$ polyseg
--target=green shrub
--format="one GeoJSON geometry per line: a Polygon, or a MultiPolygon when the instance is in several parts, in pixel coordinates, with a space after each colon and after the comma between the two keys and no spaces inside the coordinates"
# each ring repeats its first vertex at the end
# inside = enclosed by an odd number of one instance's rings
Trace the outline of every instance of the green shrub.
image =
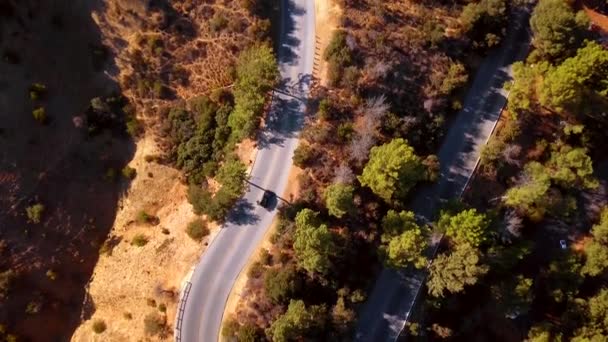
{"type": "Polygon", "coordinates": [[[263,248],[262,248],[260,252],[259,258],[261,263],[264,265],[270,265],[272,262],[272,256],[267,249],[263,248]]]}
{"type": "Polygon", "coordinates": [[[443,40],[444,36],[445,28],[441,24],[437,22],[432,20],[428,20],[423,24],[422,29],[423,35],[426,39],[429,44],[434,47],[443,40]]]}
{"type": "Polygon", "coordinates": [[[109,182],[112,182],[116,180],[117,173],[116,169],[112,168],[108,168],[105,173],[103,179],[109,182]]]}
{"type": "Polygon", "coordinates": [[[136,219],[137,222],[141,224],[144,224],[153,222],[155,219],[155,217],[151,215],[149,215],[146,211],[142,210],[138,212],[136,219]]]}
{"type": "Polygon", "coordinates": [[[337,132],[338,136],[342,142],[345,142],[350,141],[354,133],[354,129],[352,123],[348,122],[344,122],[346,123],[341,123],[338,127],[337,132]]]}
{"type": "Polygon", "coordinates": [[[264,283],[264,290],[267,297],[275,303],[284,303],[288,302],[298,288],[298,281],[295,269],[292,267],[288,267],[280,270],[276,269],[271,269],[266,272],[264,283]]]}
{"type": "Polygon", "coordinates": [[[360,72],[358,68],[355,66],[351,66],[344,68],[341,82],[344,87],[352,91],[353,91],[357,88],[359,76],[360,76],[360,72]]]}
{"type": "Polygon", "coordinates": [[[241,326],[240,327],[236,335],[237,339],[237,341],[242,342],[250,342],[261,341],[260,336],[261,334],[259,330],[255,325],[251,324],[245,324],[241,326]]]}
{"type": "Polygon", "coordinates": [[[201,241],[205,236],[209,235],[210,231],[208,227],[207,226],[206,222],[199,218],[189,223],[186,229],[186,232],[189,237],[196,241],[201,241]]]}
{"type": "Polygon", "coordinates": [[[47,90],[45,85],[39,83],[35,83],[30,86],[30,87],[29,91],[31,100],[34,101],[42,99],[46,93],[47,90]]]}
{"type": "Polygon", "coordinates": [[[26,208],[26,213],[28,218],[28,222],[30,222],[36,224],[40,223],[45,209],[45,207],[42,203],[38,203],[33,205],[26,208]]]}
{"type": "Polygon", "coordinates": [[[135,235],[131,242],[131,245],[139,247],[141,247],[145,246],[148,242],[149,240],[145,235],[141,234],[136,234],[138,235],[135,235]]]}
{"type": "Polygon", "coordinates": [[[58,275],[54,270],[50,269],[46,271],[46,274],[47,278],[51,280],[56,280],[58,275]]]}
{"type": "Polygon", "coordinates": [[[487,48],[493,46],[499,41],[507,21],[508,14],[507,11],[508,2],[505,0],[479,0],[481,1],[468,3],[463,9],[459,18],[462,28],[462,32],[474,41],[474,47],[487,48]]]}
{"type": "Polygon", "coordinates": [[[264,271],[264,267],[261,262],[257,261],[255,261],[250,267],[248,271],[248,276],[251,278],[258,278],[262,275],[264,271]]]}
{"type": "Polygon", "coordinates": [[[165,318],[156,313],[152,313],[145,316],[144,321],[144,330],[147,335],[155,336],[156,335],[163,335],[166,331],[166,322],[165,318]]]}
{"type": "Polygon", "coordinates": [[[124,178],[132,180],[133,179],[136,177],[136,169],[133,168],[128,166],[125,166],[121,171],[122,174],[124,178]]]}
{"type": "MultiPolygon", "coordinates": [[[[336,30],[324,53],[324,58],[328,63],[328,77],[330,84],[337,84],[341,79],[345,68],[352,64],[353,58],[350,50],[346,43],[347,33],[342,30],[336,30]]],[[[351,69],[350,76],[351,79],[354,75],[351,69]]]]}
{"type": "Polygon", "coordinates": [[[28,303],[28,304],[25,311],[26,313],[31,315],[39,313],[41,309],[42,305],[42,304],[36,301],[32,301],[28,303]]]}
{"type": "Polygon", "coordinates": [[[332,118],[332,114],[333,110],[331,104],[331,103],[327,98],[320,100],[319,105],[318,111],[317,113],[319,118],[325,120],[329,120],[332,118]]]}
{"type": "Polygon", "coordinates": [[[451,64],[447,74],[443,80],[439,90],[441,94],[446,96],[452,94],[456,90],[464,86],[468,79],[468,74],[465,67],[460,63],[455,62],[451,64]]]}
{"type": "Polygon", "coordinates": [[[0,299],[3,299],[7,297],[11,287],[16,277],[16,275],[14,271],[10,270],[5,270],[7,271],[0,272],[0,299]]]}
{"type": "Polygon", "coordinates": [[[103,333],[107,328],[106,324],[103,320],[97,319],[99,320],[95,320],[92,325],[92,330],[95,332],[93,333],[99,334],[103,333]]]}
{"type": "Polygon", "coordinates": [[[131,320],[133,317],[131,313],[129,312],[124,312],[123,315],[124,318],[128,320],[131,320]]]}
{"type": "Polygon", "coordinates": [[[155,299],[151,298],[146,298],[146,303],[148,306],[156,308],[157,307],[157,303],[156,303],[155,299]]]}
{"type": "Polygon", "coordinates": [[[300,143],[294,152],[293,159],[294,166],[295,165],[302,168],[308,167],[315,157],[315,152],[313,148],[309,145],[304,143],[300,143]]]}
{"type": "Polygon", "coordinates": [[[39,107],[35,109],[34,109],[32,113],[34,119],[40,123],[43,124],[45,123],[47,118],[45,108],[43,107],[39,107]]]}
{"type": "Polygon", "coordinates": [[[279,75],[276,58],[270,45],[256,45],[244,51],[240,54],[237,66],[237,78],[234,88],[235,107],[228,117],[228,124],[232,131],[233,138],[237,141],[247,137],[251,137],[259,125],[267,98],[267,92],[274,87],[278,79],[279,75]]]}
{"type": "Polygon", "coordinates": [[[212,32],[217,33],[227,27],[228,21],[224,15],[218,12],[219,13],[215,13],[215,14],[209,22],[209,25],[212,32]]]}
{"type": "Polygon", "coordinates": [[[141,124],[138,119],[134,116],[128,116],[126,122],[126,128],[127,132],[130,136],[135,137],[141,134],[142,128],[141,124]]]}
{"type": "Polygon", "coordinates": [[[158,305],[158,310],[161,312],[165,313],[167,309],[166,305],[163,303],[162,303],[158,305]]]}
{"type": "Polygon", "coordinates": [[[228,338],[235,336],[240,327],[239,323],[233,318],[231,317],[222,323],[222,336],[228,338]]]}
{"type": "Polygon", "coordinates": [[[334,62],[343,67],[346,66],[352,62],[352,57],[351,52],[346,43],[347,33],[342,30],[338,30],[334,32],[331,40],[326,49],[323,56],[326,61],[334,62]]]}

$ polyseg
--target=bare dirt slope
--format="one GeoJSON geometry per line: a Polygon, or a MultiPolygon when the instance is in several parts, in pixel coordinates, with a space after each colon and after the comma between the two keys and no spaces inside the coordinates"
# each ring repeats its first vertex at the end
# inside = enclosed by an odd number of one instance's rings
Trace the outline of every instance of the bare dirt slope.
{"type": "MultiPolygon", "coordinates": [[[[120,202],[120,206],[109,240],[114,241],[115,246],[110,253],[102,255],[94,270],[89,292],[95,311],[91,318],[78,328],[73,337],[72,341],[125,341],[138,340],[144,338],[144,319],[147,315],[155,314],[164,319],[172,319],[175,315],[175,305],[181,280],[198,257],[204,245],[189,238],[185,232],[185,227],[194,217],[191,206],[186,199],[187,186],[181,183],[179,171],[166,166],[144,160],[145,156],[159,152],[147,136],[139,142],[136,155],[130,165],[136,169],[138,174],[129,190],[120,202]],[[159,222],[147,223],[138,222],[136,218],[142,210],[151,215],[159,218],[159,222]],[[104,333],[97,335],[93,333],[92,327],[93,321],[103,320],[108,327],[104,333]],[[141,233],[149,240],[142,248],[132,245],[133,237],[141,233]]],[[[167,328],[164,335],[159,333],[158,337],[162,340],[170,336],[167,328]]]]}

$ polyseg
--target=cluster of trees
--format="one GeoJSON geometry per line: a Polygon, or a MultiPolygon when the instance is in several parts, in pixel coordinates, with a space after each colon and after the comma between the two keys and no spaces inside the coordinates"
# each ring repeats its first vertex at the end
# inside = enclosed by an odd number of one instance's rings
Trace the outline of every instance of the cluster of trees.
{"type": "Polygon", "coordinates": [[[214,96],[220,101],[226,101],[217,103],[205,96],[200,96],[190,101],[189,108],[172,108],[168,115],[169,124],[168,133],[173,142],[172,154],[174,155],[176,166],[183,170],[191,183],[200,184],[204,182],[206,178],[214,176],[219,164],[223,160],[226,150],[229,137],[231,131],[227,123],[232,107],[230,101],[221,96],[214,96]]]}
{"type": "Polygon", "coordinates": [[[368,162],[365,166],[362,174],[358,178],[360,182],[363,186],[367,186],[377,195],[385,201],[389,203],[396,203],[405,199],[410,190],[420,181],[424,179],[426,170],[422,162],[421,158],[414,154],[414,150],[404,139],[398,138],[385,144],[371,148],[368,162]]]}
{"type": "Polygon", "coordinates": [[[251,137],[259,125],[267,98],[267,93],[276,84],[278,77],[278,69],[272,49],[266,44],[259,44],[251,47],[241,53],[236,68],[236,81],[232,92],[222,89],[216,90],[209,96],[202,95],[169,110],[164,130],[171,143],[170,155],[176,166],[183,170],[187,177],[189,184],[188,198],[197,214],[205,214],[213,221],[223,221],[228,211],[245,189],[246,167],[233,153],[236,144],[245,138],[251,137]],[[217,191],[211,191],[207,180],[213,177],[221,185],[217,191]]]}
{"type": "Polygon", "coordinates": [[[132,137],[136,137],[142,133],[142,125],[136,117],[135,110],[129,99],[124,96],[116,94],[103,97],[96,97],[91,99],[89,107],[85,114],[88,133],[92,135],[97,134],[105,130],[112,130],[119,134],[126,132],[132,137]]]}
{"type": "Polygon", "coordinates": [[[544,0],[539,2],[532,15],[531,24],[534,36],[533,43],[535,49],[528,58],[528,63],[517,63],[514,67],[514,79],[509,107],[515,112],[522,113],[537,112],[544,108],[560,113],[575,113],[582,117],[586,115],[598,118],[596,111],[604,106],[608,92],[604,77],[608,68],[608,51],[594,41],[583,41],[587,38],[593,38],[587,29],[589,20],[583,11],[576,13],[566,2],[557,0],[544,0]]]}
{"type": "Polygon", "coordinates": [[[559,189],[593,189],[598,187],[598,181],[594,178],[591,158],[587,155],[587,148],[573,147],[560,141],[551,145],[550,157],[544,164],[537,161],[531,161],[526,164],[517,184],[509,189],[503,197],[505,205],[515,208],[519,213],[537,221],[541,220],[548,211],[555,213],[566,213],[564,209],[576,209],[574,208],[567,208],[573,204],[569,196],[563,196],[559,189]]]}
{"type": "Polygon", "coordinates": [[[450,247],[434,258],[429,268],[429,275],[427,283],[428,293],[435,297],[444,297],[446,292],[454,294],[464,291],[466,285],[475,285],[479,278],[488,273],[489,267],[482,262],[482,255],[481,246],[489,241],[489,229],[490,223],[486,215],[478,212],[474,209],[466,209],[458,212],[452,211],[445,211],[441,213],[437,225],[438,229],[444,232],[450,247]]]}
{"type": "Polygon", "coordinates": [[[586,274],[592,276],[598,276],[605,272],[608,268],[608,208],[605,208],[601,214],[599,223],[593,227],[591,231],[592,239],[585,247],[585,262],[581,270],[583,274],[586,274]]]}
{"type": "Polygon", "coordinates": [[[209,219],[214,221],[223,222],[228,212],[246,188],[246,166],[240,161],[234,158],[225,161],[218,169],[215,179],[219,182],[220,186],[216,193],[211,191],[206,182],[202,185],[195,184],[191,184],[188,190],[188,200],[191,203],[196,214],[205,214],[209,219]]]}
{"type": "Polygon", "coordinates": [[[385,255],[385,264],[390,267],[403,268],[412,265],[417,268],[422,268],[426,266],[427,260],[424,253],[428,245],[428,229],[420,227],[417,223],[413,212],[407,211],[397,212],[393,210],[389,210],[382,221],[383,232],[381,236],[381,250],[385,255]]]}
{"type": "MultiPolygon", "coordinates": [[[[424,28],[434,36],[423,38],[432,52],[418,51],[406,56],[399,51],[411,49],[412,41],[400,36],[387,40],[392,23],[386,19],[385,2],[376,2],[372,11],[373,21],[387,23],[381,26],[364,24],[372,32],[369,36],[359,31],[356,25],[335,32],[323,57],[328,63],[329,84],[336,92],[320,92],[315,120],[309,121],[302,134],[303,141],[294,153],[294,164],[305,170],[299,179],[301,192],[297,201],[282,210],[276,234],[270,239],[274,246],[250,267],[247,291],[254,292],[255,302],[225,326],[224,335],[242,340],[252,338],[284,341],[297,339],[336,340],[349,337],[358,305],[365,299],[364,292],[373,276],[373,266],[380,259],[389,267],[402,268],[407,267],[424,268],[428,263],[427,255],[431,229],[417,222],[413,213],[403,209],[409,194],[420,182],[434,181],[438,177],[439,164],[436,155],[420,156],[416,151],[429,154],[443,126],[442,112],[468,82],[467,68],[458,53],[444,54],[450,47],[442,44],[445,26],[434,19],[433,6],[418,6],[434,24],[424,28]],[[429,70],[426,58],[434,61],[432,77],[417,70],[429,70]],[[431,100],[430,106],[423,102],[426,94],[431,100]],[[394,65],[396,60],[405,60],[403,65],[394,65]]],[[[448,271],[436,266],[434,293],[440,297],[443,293],[461,291],[487,272],[480,249],[490,239],[488,218],[472,210],[441,218],[452,244],[449,251],[443,253],[437,265],[446,264],[448,271]]],[[[485,31],[476,47],[483,48],[497,43],[506,20],[507,1],[484,1],[467,6],[466,23],[473,42],[478,31],[485,31]]],[[[236,126],[245,127],[243,117],[252,118],[252,112],[234,110],[228,123],[234,132],[236,126]]],[[[345,11],[355,11],[349,4],[344,3],[345,11]]],[[[459,109],[456,102],[449,110],[459,109]]],[[[239,102],[235,93],[235,108],[239,102]]],[[[245,98],[243,103],[255,102],[245,98]]]]}
{"type": "Polygon", "coordinates": [[[498,45],[504,35],[507,22],[509,2],[505,0],[482,0],[471,2],[465,6],[459,18],[461,26],[462,33],[473,40],[473,47],[484,50],[498,45]]]}
{"type": "Polygon", "coordinates": [[[41,223],[43,215],[45,210],[45,206],[41,203],[36,203],[26,208],[26,215],[28,219],[28,223],[29,222],[36,224],[41,223]]]}
{"type": "Polygon", "coordinates": [[[534,48],[525,62],[515,64],[508,106],[510,116],[482,153],[481,170],[485,170],[482,192],[490,192],[489,198],[503,199],[482,204],[490,209],[487,216],[468,210],[440,215],[436,228],[445,232],[447,251],[439,254],[430,265],[427,286],[431,297],[427,301],[427,319],[430,323],[426,331],[437,336],[457,335],[461,338],[497,336],[518,325],[513,322],[531,322],[515,332],[522,335],[528,334],[528,341],[570,340],[575,341],[607,340],[608,334],[608,292],[603,281],[608,269],[608,214],[605,208],[587,238],[581,238],[576,247],[560,248],[556,239],[585,236],[593,206],[606,204],[587,197],[601,186],[593,169],[596,156],[601,154],[606,122],[599,113],[605,112],[608,98],[606,87],[608,51],[593,40],[593,33],[588,31],[589,21],[584,13],[575,11],[573,2],[554,0],[539,0],[530,20],[534,48]],[[488,183],[498,183],[496,191],[484,186],[488,183]],[[499,217],[503,217],[502,223],[492,224],[499,217]],[[449,296],[449,300],[433,299],[449,296]]]}
{"type": "Polygon", "coordinates": [[[252,47],[242,52],[239,58],[236,69],[236,81],[234,87],[234,108],[228,118],[228,125],[232,130],[233,140],[238,141],[244,138],[251,137],[255,130],[259,125],[267,98],[267,93],[276,85],[279,75],[276,59],[271,48],[268,44],[261,44],[252,47]]]}
{"type": "Polygon", "coordinates": [[[328,79],[331,85],[335,86],[339,85],[341,81],[343,85],[351,87],[355,84],[356,80],[357,68],[353,66],[354,58],[350,48],[347,43],[347,31],[339,30],[334,33],[324,53],[324,58],[328,63],[328,79]]]}
{"type": "Polygon", "coordinates": [[[32,112],[33,118],[41,124],[46,123],[47,119],[46,111],[44,106],[39,105],[42,100],[44,100],[47,94],[47,89],[45,85],[39,83],[35,83],[30,86],[29,93],[31,101],[37,106],[32,112]]]}

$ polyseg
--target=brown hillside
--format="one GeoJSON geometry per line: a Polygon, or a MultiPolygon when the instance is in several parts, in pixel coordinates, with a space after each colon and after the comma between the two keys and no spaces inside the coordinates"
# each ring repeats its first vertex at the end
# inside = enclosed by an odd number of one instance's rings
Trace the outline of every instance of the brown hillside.
{"type": "Polygon", "coordinates": [[[198,257],[205,241],[195,242],[184,233],[186,225],[195,217],[187,200],[181,173],[169,165],[167,154],[169,143],[160,134],[166,108],[217,88],[230,87],[234,62],[240,51],[265,35],[269,27],[268,22],[255,17],[238,2],[223,0],[213,2],[185,1],[104,0],[70,1],[9,0],[0,2],[0,116],[0,140],[3,146],[0,162],[0,277],[0,341],[9,333],[23,340],[131,341],[145,339],[144,318],[153,313],[160,324],[157,332],[146,332],[158,339],[170,339],[176,292],[182,279],[198,257]],[[36,203],[44,206],[39,222],[26,214],[36,203]],[[120,173],[127,163],[137,171],[132,181],[120,173]],[[100,330],[100,321],[105,322],[105,331],[97,335],[92,329],[93,321],[100,330]],[[141,247],[134,246],[138,234],[146,237],[147,243],[141,247]],[[136,221],[143,211],[153,217],[145,223],[136,221]],[[128,127],[136,135],[135,139],[126,133],[128,127]]]}

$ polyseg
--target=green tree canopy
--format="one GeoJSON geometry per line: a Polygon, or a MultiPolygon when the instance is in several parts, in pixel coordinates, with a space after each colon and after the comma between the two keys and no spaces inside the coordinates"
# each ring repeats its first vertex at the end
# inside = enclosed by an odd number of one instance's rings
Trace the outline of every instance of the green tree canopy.
{"type": "Polygon", "coordinates": [[[387,251],[387,265],[392,267],[403,268],[411,264],[420,269],[426,265],[427,259],[424,255],[424,252],[427,246],[427,238],[419,227],[417,227],[406,231],[395,237],[391,238],[386,249],[387,251]]]}
{"type": "Polygon", "coordinates": [[[470,2],[466,5],[461,13],[459,20],[462,27],[463,33],[467,34],[470,38],[474,40],[474,46],[485,48],[491,47],[499,43],[501,32],[507,20],[507,0],[481,0],[474,2],[470,2]]]}
{"type": "Polygon", "coordinates": [[[381,236],[382,245],[381,249],[386,258],[386,266],[399,268],[406,267],[411,264],[418,268],[423,268],[426,264],[427,259],[423,254],[428,244],[424,231],[416,224],[414,213],[410,211],[405,211],[397,212],[393,210],[389,210],[382,221],[383,232],[381,236]]]}
{"type": "Polygon", "coordinates": [[[410,230],[419,228],[415,220],[415,214],[410,211],[405,211],[397,212],[394,210],[389,210],[385,216],[382,221],[382,225],[383,231],[381,238],[382,242],[387,243],[392,238],[399,235],[404,232],[410,230]]]}
{"type": "Polygon", "coordinates": [[[340,332],[344,333],[348,332],[348,329],[356,318],[356,315],[353,309],[349,308],[346,304],[343,296],[339,296],[335,305],[331,311],[331,317],[333,324],[337,327],[340,332]]]}
{"type": "Polygon", "coordinates": [[[579,288],[584,278],[580,277],[581,263],[577,254],[568,251],[549,263],[549,267],[544,272],[546,279],[543,283],[545,284],[545,288],[544,292],[550,295],[553,300],[557,303],[565,303],[575,298],[579,292],[579,288]]]}
{"type": "Polygon", "coordinates": [[[296,270],[292,267],[288,267],[280,269],[271,268],[266,274],[264,281],[264,287],[267,297],[276,303],[284,303],[293,295],[298,288],[299,285],[296,270]]]}
{"type": "Polygon", "coordinates": [[[462,244],[457,247],[455,251],[450,254],[441,254],[435,258],[430,266],[427,284],[429,294],[435,297],[444,297],[446,291],[453,293],[463,292],[465,285],[473,285],[477,283],[477,280],[488,272],[489,268],[485,265],[480,264],[479,250],[468,244],[462,244]]]}
{"type": "Polygon", "coordinates": [[[415,155],[414,150],[404,139],[397,138],[386,144],[379,146],[373,147],[370,152],[370,158],[363,171],[362,175],[357,177],[363,186],[368,186],[377,195],[387,202],[391,203],[398,199],[404,199],[411,188],[418,182],[424,179],[425,175],[425,169],[419,157],[415,155]]]}
{"type": "Polygon", "coordinates": [[[525,214],[533,219],[541,219],[547,210],[546,195],[551,185],[550,178],[543,165],[537,162],[529,162],[524,168],[522,180],[522,184],[516,186],[509,189],[504,196],[504,201],[506,205],[512,207],[525,214]]]}
{"type": "Polygon", "coordinates": [[[236,70],[237,78],[234,88],[235,107],[228,119],[228,124],[237,140],[250,136],[259,124],[266,98],[266,93],[274,87],[278,79],[279,74],[276,60],[271,47],[266,44],[253,46],[242,52],[239,58],[236,70]]]}
{"type": "Polygon", "coordinates": [[[560,0],[541,0],[535,8],[530,19],[530,23],[533,34],[533,44],[542,56],[552,59],[557,59],[569,56],[577,47],[581,40],[580,32],[581,28],[574,11],[566,1],[560,0]]]}
{"type": "Polygon", "coordinates": [[[438,223],[439,228],[445,231],[447,236],[451,238],[456,244],[461,244],[465,243],[477,247],[487,240],[487,231],[490,222],[483,213],[479,213],[474,209],[467,209],[455,215],[451,215],[446,212],[442,213],[438,223]]]}
{"type": "Polygon", "coordinates": [[[522,62],[517,62],[513,64],[513,81],[510,86],[510,91],[508,101],[509,109],[515,113],[520,113],[533,110],[538,101],[538,85],[542,77],[549,67],[549,65],[545,62],[532,65],[527,65],[522,62]]]}
{"type": "Polygon", "coordinates": [[[562,333],[556,333],[552,331],[552,325],[548,323],[544,322],[540,324],[531,327],[528,333],[528,337],[527,342],[545,342],[562,341],[562,333]]]}
{"type": "Polygon", "coordinates": [[[533,279],[524,277],[521,275],[517,275],[516,277],[509,279],[497,286],[492,286],[492,293],[502,308],[507,318],[513,318],[528,312],[534,298],[534,294],[532,290],[533,279]]]}
{"type": "Polygon", "coordinates": [[[327,274],[331,266],[330,256],[334,253],[335,247],[331,232],[325,224],[319,224],[318,213],[308,209],[303,209],[295,217],[296,227],[293,246],[298,265],[310,273],[327,274]]]}
{"type": "Polygon", "coordinates": [[[245,188],[245,179],[247,178],[246,167],[240,160],[234,158],[226,161],[217,172],[216,179],[221,185],[221,190],[235,197],[237,197],[241,195],[245,188]]]}
{"type": "Polygon", "coordinates": [[[608,337],[608,289],[604,288],[596,295],[592,297],[586,302],[578,303],[581,307],[581,321],[582,325],[575,333],[575,337],[571,340],[576,342],[597,341],[605,341],[608,337]]]}
{"type": "Polygon", "coordinates": [[[602,274],[608,267],[608,208],[605,208],[602,212],[600,222],[592,228],[593,239],[585,247],[585,254],[586,256],[585,263],[581,271],[584,274],[595,276],[602,274]]]}
{"type": "Polygon", "coordinates": [[[540,96],[540,100],[543,105],[559,110],[568,109],[577,109],[590,96],[608,97],[608,80],[606,76],[608,73],[608,51],[595,42],[589,42],[582,48],[578,50],[576,56],[567,59],[560,65],[554,68],[549,69],[543,81],[540,96]]]}
{"type": "Polygon", "coordinates": [[[346,214],[354,210],[354,205],[353,198],[354,186],[342,183],[335,183],[329,186],[328,186],[324,193],[324,197],[326,206],[330,215],[340,218],[346,214]]]}
{"type": "Polygon", "coordinates": [[[574,148],[568,145],[562,144],[558,144],[554,146],[550,159],[545,165],[548,172],[553,181],[567,188],[576,187],[581,187],[589,189],[597,188],[598,182],[593,176],[593,171],[592,160],[587,154],[587,148],[574,148]]]}
{"type": "Polygon", "coordinates": [[[273,342],[284,342],[297,340],[315,333],[310,331],[320,327],[325,323],[326,313],[326,309],[322,306],[314,306],[307,307],[302,300],[291,300],[288,307],[287,311],[273,322],[267,332],[273,342]]]}

